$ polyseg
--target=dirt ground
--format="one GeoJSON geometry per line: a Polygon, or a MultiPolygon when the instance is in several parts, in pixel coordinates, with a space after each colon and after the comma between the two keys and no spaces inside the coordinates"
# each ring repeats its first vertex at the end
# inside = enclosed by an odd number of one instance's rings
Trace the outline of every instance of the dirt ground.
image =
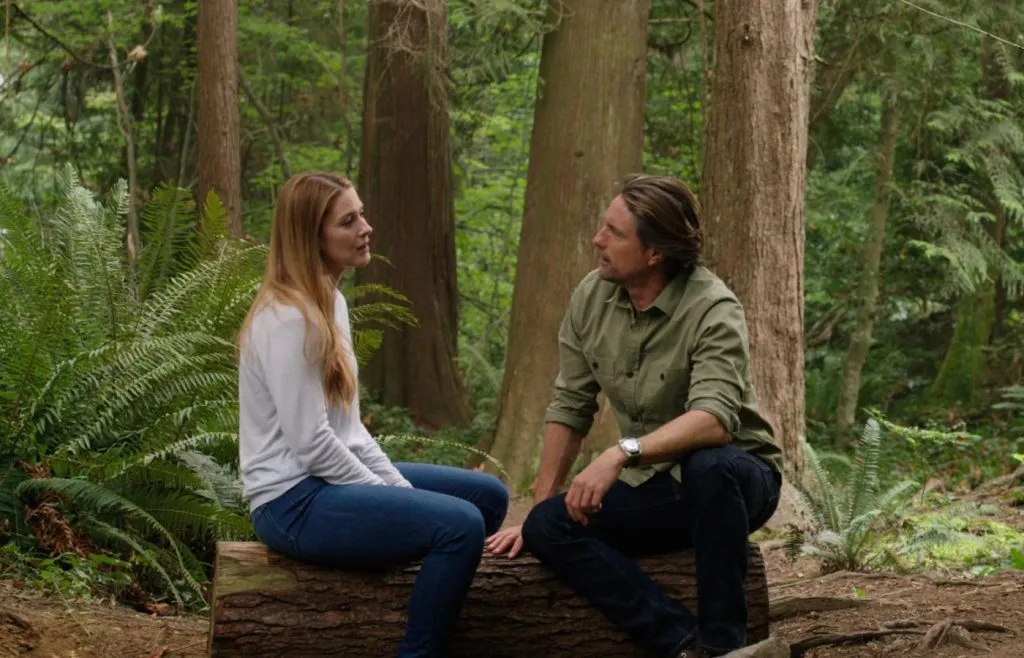
{"type": "MultiPolygon", "coordinates": [[[[772,632],[792,644],[829,634],[879,633],[873,640],[811,648],[802,655],[810,657],[932,656],[946,658],[986,655],[1024,658],[1024,572],[1010,572],[967,580],[937,575],[903,576],[841,572],[819,577],[815,563],[807,558],[790,565],[778,540],[762,542],[772,597],[772,632]],[[922,649],[920,645],[946,630],[940,647],[922,649]],[[830,611],[828,606],[856,606],[830,611]],[[954,621],[953,627],[940,625],[945,621],[954,621]]],[[[74,602],[45,598],[0,581],[0,657],[49,658],[196,658],[205,657],[209,620],[200,616],[155,616],[108,603],[74,602]]],[[[520,504],[511,511],[509,522],[520,520],[525,509],[520,504]]]]}

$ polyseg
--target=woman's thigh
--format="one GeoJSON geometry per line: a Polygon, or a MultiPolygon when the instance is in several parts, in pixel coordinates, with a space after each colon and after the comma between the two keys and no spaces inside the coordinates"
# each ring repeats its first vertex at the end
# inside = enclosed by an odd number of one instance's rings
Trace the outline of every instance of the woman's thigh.
{"type": "Polygon", "coordinates": [[[480,511],[468,502],[455,497],[431,491],[390,486],[368,485],[324,485],[303,506],[300,519],[275,518],[274,502],[270,504],[260,520],[263,526],[279,530],[291,543],[291,553],[300,559],[320,564],[343,567],[380,567],[412,561],[424,557],[440,542],[479,535],[482,539],[484,523],[480,511]]]}
{"type": "Polygon", "coordinates": [[[474,504],[484,516],[487,535],[492,534],[499,529],[506,515],[509,497],[507,487],[497,478],[489,474],[463,468],[417,463],[396,463],[396,467],[402,474],[416,489],[435,492],[462,499],[474,504]]]}

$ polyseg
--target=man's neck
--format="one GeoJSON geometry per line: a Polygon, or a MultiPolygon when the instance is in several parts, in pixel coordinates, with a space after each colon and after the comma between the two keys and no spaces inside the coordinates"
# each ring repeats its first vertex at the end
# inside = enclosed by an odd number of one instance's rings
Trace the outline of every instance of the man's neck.
{"type": "Polygon", "coordinates": [[[655,300],[668,284],[668,279],[662,269],[658,268],[653,270],[643,278],[623,284],[635,308],[641,311],[645,310],[652,305],[655,300]]]}

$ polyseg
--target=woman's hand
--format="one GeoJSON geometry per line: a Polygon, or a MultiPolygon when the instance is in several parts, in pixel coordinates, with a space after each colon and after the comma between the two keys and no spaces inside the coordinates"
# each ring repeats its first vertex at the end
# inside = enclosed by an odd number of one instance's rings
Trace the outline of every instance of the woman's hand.
{"type": "Polygon", "coordinates": [[[523,550],[522,525],[516,525],[501,530],[486,539],[484,546],[486,551],[495,555],[501,555],[507,551],[510,559],[515,557],[523,550]]]}

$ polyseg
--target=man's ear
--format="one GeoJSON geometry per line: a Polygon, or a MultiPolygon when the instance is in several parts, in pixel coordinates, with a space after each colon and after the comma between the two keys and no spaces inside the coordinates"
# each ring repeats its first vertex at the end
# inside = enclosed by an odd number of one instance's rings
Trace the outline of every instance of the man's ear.
{"type": "Polygon", "coordinates": [[[663,262],[664,258],[661,253],[651,248],[649,251],[650,252],[647,259],[649,266],[653,266],[663,262]]]}

